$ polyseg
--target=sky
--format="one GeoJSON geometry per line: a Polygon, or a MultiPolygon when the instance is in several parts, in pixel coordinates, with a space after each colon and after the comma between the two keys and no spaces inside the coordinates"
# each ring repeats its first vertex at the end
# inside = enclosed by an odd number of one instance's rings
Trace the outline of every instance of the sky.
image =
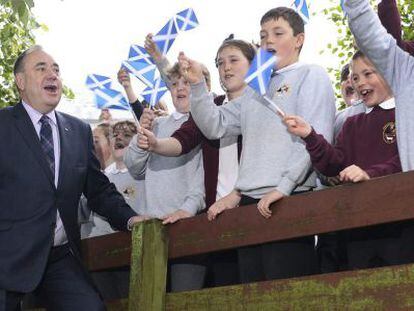
{"type": "MultiPolygon", "coordinates": [[[[45,50],[53,56],[59,64],[64,83],[76,93],[76,99],[72,102],[62,100],[58,108],[84,119],[98,118],[99,110],[95,109],[92,94],[85,86],[86,74],[94,73],[109,76],[114,80],[114,88],[122,90],[116,79],[116,75],[122,61],[127,59],[130,44],[143,45],[146,34],[158,32],[170,18],[180,11],[190,7],[195,11],[200,24],[197,28],[184,32],[180,32],[167,56],[171,62],[175,61],[179,51],[184,51],[188,56],[205,64],[212,74],[212,90],[217,93],[222,93],[219,85],[217,69],[213,66],[216,52],[221,43],[229,34],[234,33],[235,38],[258,42],[260,27],[259,22],[262,15],[271,8],[279,6],[291,6],[293,0],[258,0],[254,1],[226,0],[219,1],[183,0],[153,0],[149,1],[127,0],[108,1],[102,0],[35,0],[34,14],[38,22],[45,24],[49,31],[37,30],[35,34],[37,43],[43,46],[45,50]]],[[[336,33],[333,22],[328,21],[320,11],[324,8],[332,5],[330,0],[308,0],[310,13],[317,13],[305,27],[306,38],[301,57],[301,61],[318,64],[324,67],[335,66],[338,59],[319,53],[330,42],[334,42],[336,33]]],[[[133,77],[132,80],[137,93],[143,90],[144,85],[133,77]]],[[[163,98],[172,110],[171,98],[168,93],[163,98]]],[[[113,111],[114,117],[130,117],[128,112],[121,114],[113,111]]]]}

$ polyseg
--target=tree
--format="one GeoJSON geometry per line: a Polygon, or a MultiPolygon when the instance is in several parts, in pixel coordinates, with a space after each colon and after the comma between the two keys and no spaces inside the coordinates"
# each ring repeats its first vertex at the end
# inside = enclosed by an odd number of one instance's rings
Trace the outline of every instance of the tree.
{"type": "MultiPolygon", "coordinates": [[[[340,60],[337,66],[333,68],[332,67],[328,68],[328,72],[335,78],[335,93],[337,100],[340,104],[339,109],[345,108],[345,104],[341,96],[340,87],[340,73],[343,66],[348,63],[355,51],[353,37],[345,18],[342,9],[339,4],[340,0],[330,0],[331,6],[322,10],[322,13],[328,17],[336,26],[338,35],[336,41],[327,45],[326,49],[322,50],[320,53],[330,53],[336,56],[340,60]]],[[[403,37],[406,40],[414,40],[414,1],[410,0],[399,0],[398,5],[402,21],[403,37]]],[[[372,6],[375,1],[371,0],[372,6]]]]}
{"type": "MultiPolygon", "coordinates": [[[[34,5],[33,0],[0,0],[0,100],[0,108],[14,104],[19,100],[18,93],[14,83],[13,66],[17,56],[29,47],[35,44],[35,38],[32,30],[40,28],[47,30],[47,26],[37,23],[30,10],[34,5]]],[[[74,98],[74,94],[68,87],[64,86],[64,95],[69,98],[74,98]]]]}

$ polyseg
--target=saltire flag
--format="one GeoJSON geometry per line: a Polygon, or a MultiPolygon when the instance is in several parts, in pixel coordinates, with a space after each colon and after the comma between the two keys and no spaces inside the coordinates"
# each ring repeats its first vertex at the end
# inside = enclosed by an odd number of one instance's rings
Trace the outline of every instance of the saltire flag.
{"type": "Polygon", "coordinates": [[[200,24],[199,23],[195,14],[195,13],[192,8],[188,8],[188,9],[182,11],[176,14],[175,19],[177,26],[180,31],[185,31],[190,30],[198,26],[200,24]]]}
{"type": "Polygon", "coordinates": [[[252,88],[257,92],[262,95],[266,94],[271,77],[272,70],[274,69],[276,61],[276,56],[272,53],[260,48],[257,52],[255,57],[252,62],[248,71],[245,78],[245,82],[252,88]]]}
{"type": "Polygon", "coordinates": [[[94,90],[98,88],[101,89],[107,88],[111,88],[111,86],[112,80],[108,77],[96,74],[88,74],[87,77],[85,84],[90,90],[94,90]]]}
{"type": "Polygon", "coordinates": [[[112,109],[126,110],[130,110],[130,107],[127,101],[121,92],[111,89],[95,89],[94,91],[97,108],[101,109],[105,108],[112,109]]]}
{"type": "Polygon", "coordinates": [[[252,62],[248,71],[245,78],[245,82],[253,89],[261,95],[262,95],[267,102],[274,107],[277,113],[283,117],[285,114],[273,101],[266,96],[269,84],[271,78],[272,72],[275,68],[276,62],[276,56],[272,53],[260,48],[257,52],[255,57],[252,62]]]}
{"type": "Polygon", "coordinates": [[[144,98],[150,105],[152,107],[156,106],[155,105],[167,91],[168,90],[166,85],[164,81],[160,78],[159,78],[154,81],[154,86],[153,88],[149,87],[146,88],[141,94],[144,98]]]}
{"type": "Polygon", "coordinates": [[[127,60],[122,62],[122,67],[142,81],[146,86],[150,87],[154,87],[154,85],[156,66],[153,64],[149,64],[143,61],[133,61],[127,60]]]}
{"type": "Polygon", "coordinates": [[[172,44],[177,36],[177,29],[175,25],[174,18],[171,18],[167,23],[153,38],[154,41],[163,55],[166,55],[172,44]]]}
{"type": "Polygon", "coordinates": [[[307,0],[295,0],[294,4],[296,8],[297,13],[301,16],[305,23],[308,23],[309,21],[309,16],[308,7],[306,1],[307,0]]]}
{"type": "Polygon", "coordinates": [[[128,60],[133,61],[141,61],[146,63],[150,65],[154,63],[153,60],[144,47],[137,45],[131,45],[130,48],[128,58],[128,60]]]}

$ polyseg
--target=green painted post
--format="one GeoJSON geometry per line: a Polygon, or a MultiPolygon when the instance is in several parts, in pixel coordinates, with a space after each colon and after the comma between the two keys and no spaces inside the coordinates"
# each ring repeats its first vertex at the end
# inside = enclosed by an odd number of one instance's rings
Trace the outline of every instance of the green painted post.
{"type": "Polygon", "coordinates": [[[166,284],[168,252],[168,243],[165,228],[159,220],[149,220],[138,225],[133,228],[132,237],[131,266],[128,311],[139,311],[143,310],[148,311],[158,311],[165,310],[166,284]]]}

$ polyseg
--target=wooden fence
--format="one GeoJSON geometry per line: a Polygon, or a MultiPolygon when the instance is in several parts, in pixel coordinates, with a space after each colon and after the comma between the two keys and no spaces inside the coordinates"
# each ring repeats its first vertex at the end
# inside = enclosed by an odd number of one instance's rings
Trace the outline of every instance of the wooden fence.
{"type": "Polygon", "coordinates": [[[255,206],[246,206],[227,211],[215,221],[209,222],[204,214],[165,227],[155,220],[145,222],[135,227],[132,233],[120,233],[84,240],[82,245],[85,262],[90,271],[94,271],[129,265],[131,266],[129,299],[107,302],[108,310],[278,310],[400,310],[414,309],[414,264],[309,276],[304,277],[212,288],[179,293],[165,293],[167,259],[206,253],[281,240],[410,219],[414,219],[414,171],[371,180],[363,183],[345,185],[285,198],[271,206],[273,214],[269,220],[260,216],[255,206]]]}

